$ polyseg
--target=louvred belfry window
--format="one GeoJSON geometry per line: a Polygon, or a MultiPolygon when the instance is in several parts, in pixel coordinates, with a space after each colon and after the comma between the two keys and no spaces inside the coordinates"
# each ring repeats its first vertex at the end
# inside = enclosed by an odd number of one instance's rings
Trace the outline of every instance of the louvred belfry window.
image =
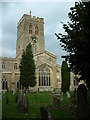
{"type": "Polygon", "coordinates": [[[29,26],[29,32],[31,35],[33,31],[33,27],[31,23],[29,26]]]}

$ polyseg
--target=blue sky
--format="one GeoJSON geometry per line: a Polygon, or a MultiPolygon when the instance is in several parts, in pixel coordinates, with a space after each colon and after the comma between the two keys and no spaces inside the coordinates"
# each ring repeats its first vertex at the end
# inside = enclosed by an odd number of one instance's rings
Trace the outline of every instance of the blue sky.
{"type": "MultiPolygon", "coordinates": [[[[2,47],[2,56],[5,57],[11,57],[15,58],[16,56],[16,49],[17,31],[17,24],[19,20],[23,15],[24,14],[29,14],[30,11],[32,11],[32,16],[41,17],[45,18],[44,19],[44,26],[45,44],[45,49],[53,54],[57,56],[57,61],[60,65],[62,60],[61,57],[61,56],[66,54],[61,47],[60,48],[59,42],[56,38],[55,33],[64,33],[64,31],[60,22],[64,22],[65,23],[69,21],[68,16],[68,12],[70,12],[70,7],[74,6],[75,0],[66,0],[68,1],[62,0],[64,1],[56,0],[57,1],[61,1],[59,2],[51,1],[47,0],[44,2],[40,2],[40,0],[33,0],[33,2],[29,2],[29,0],[24,0],[20,2],[20,1],[18,2],[14,0],[14,2],[7,0],[7,1],[5,0],[1,3],[0,8],[1,12],[1,16],[2,20],[0,24],[2,25],[2,28],[0,28],[0,43],[2,42],[2,46],[0,48],[2,47]],[[2,6],[2,10],[1,8],[2,6]],[[2,31],[2,35],[1,33],[2,31]],[[2,38],[2,41],[1,40],[2,38]]],[[[1,51],[0,53],[1,55],[1,51]]]]}

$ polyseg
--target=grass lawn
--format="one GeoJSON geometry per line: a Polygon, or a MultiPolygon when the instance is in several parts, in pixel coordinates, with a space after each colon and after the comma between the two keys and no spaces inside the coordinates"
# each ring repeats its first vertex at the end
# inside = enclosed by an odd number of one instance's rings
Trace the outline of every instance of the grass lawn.
{"type": "MultiPolygon", "coordinates": [[[[75,118],[75,116],[69,111],[65,109],[63,111],[62,109],[58,110],[54,108],[50,105],[50,97],[51,93],[47,93],[48,92],[44,93],[39,93],[37,98],[35,97],[35,93],[29,93],[27,94],[29,102],[29,106],[28,115],[24,115],[26,114],[20,112],[19,110],[18,112],[17,106],[17,102],[16,104],[15,99],[16,95],[14,95],[11,93],[8,94],[9,99],[9,103],[7,106],[6,101],[6,94],[7,93],[3,94],[2,107],[2,117],[5,118],[41,118],[40,107],[42,106],[46,106],[49,110],[51,112],[52,120],[54,120],[56,118],[75,118]]],[[[64,102],[60,103],[61,106],[63,106],[67,105],[69,101],[66,97],[65,95],[65,97],[64,102]]]]}

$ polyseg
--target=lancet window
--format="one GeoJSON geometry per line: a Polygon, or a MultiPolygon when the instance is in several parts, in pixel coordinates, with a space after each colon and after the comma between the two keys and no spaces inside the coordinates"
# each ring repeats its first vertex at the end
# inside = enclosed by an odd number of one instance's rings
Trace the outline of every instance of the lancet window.
{"type": "Polygon", "coordinates": [[[33,31],[33,27],[31,23],[29,26],[29,32],[31,35],[33,31]]]}

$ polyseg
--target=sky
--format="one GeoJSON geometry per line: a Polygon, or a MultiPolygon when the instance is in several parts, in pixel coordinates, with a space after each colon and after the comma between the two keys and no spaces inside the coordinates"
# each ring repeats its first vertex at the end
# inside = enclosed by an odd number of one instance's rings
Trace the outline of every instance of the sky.
{"type": "Polygon", "coordinates": [[[75,3],[76,0],[46,0],[42,2],[41,1],[41,0],[21,0],[19,2],[15,0],[12,3],[12,0],[3,0],[0,4],[0,13],[1,11],[0,17],[2,20],[0,23],[0,46],[0,56],[4,57],[8,57],[15,58],[16,56],[16,49],[17,31],[17,24],[22,16],[24,15],[22,14],[29,14],[30,11],[32,11],[32,16],[41,17],[39,18],[44,18],[44,28],[45,46],[45,50],[46,50],[57,56],[57,63],[60,64],[62,63],[62,59],[61,56],[66,54],[64,50],[60,46],[60,44],[55,35],[55,33],[61,33],[65,34],[65,33],[62,26],[61,22],[65,23],[69,21],[68,14],[70,11],[70,7],[73,7],[75,3]]]}

